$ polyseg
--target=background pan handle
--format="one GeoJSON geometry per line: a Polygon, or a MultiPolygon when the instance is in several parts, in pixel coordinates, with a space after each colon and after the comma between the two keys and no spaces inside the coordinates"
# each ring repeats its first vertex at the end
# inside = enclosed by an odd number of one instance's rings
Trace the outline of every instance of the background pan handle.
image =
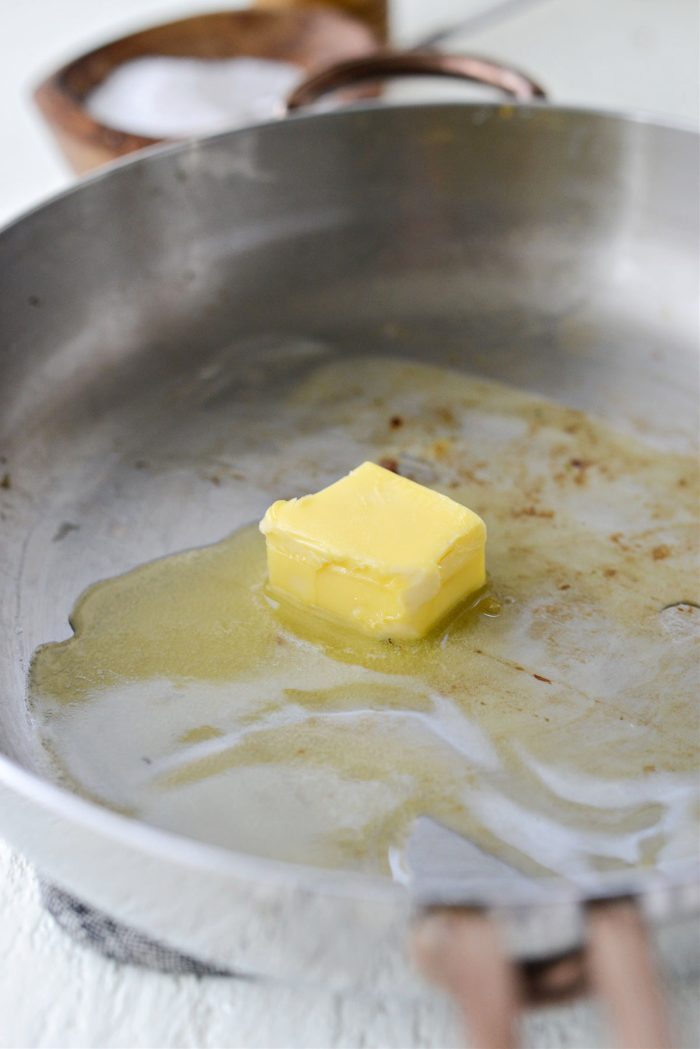
{"type": "Polygon", "coordinates": [[[488,85],[519,101],[547,100],[544,89],[524,72],[488,59],[469,55],[446,54],[429,51],[384,51],[332,65],[304,80],[288,97],[286,109],[290,112],[312,104],[328,93],[372,80],[391,77],[438,76],[488,85]]]}
{"type": "Polygon", "coordinates": [[[421,917],[414,930],[412,945],[414,959],[426,978],[448,992],[460,1010],[469,1045],[484,1049],[515,1049],[519,1042],[519,1014],[526,1005],[560,1001],[587,991],[598,996],[607,1016],[613,1042],[617,1049],[670,1049],[675,1044],[669,1032],[662,986],[656,972],[647,930],[635,901],[625,898],[592,903],[588,909],[587,947],[580,955],[558,960],[537,974],[534,981],[524,968],[511,961],[492,916],[484,912],[459,908],[430,910],[421,917]]]}

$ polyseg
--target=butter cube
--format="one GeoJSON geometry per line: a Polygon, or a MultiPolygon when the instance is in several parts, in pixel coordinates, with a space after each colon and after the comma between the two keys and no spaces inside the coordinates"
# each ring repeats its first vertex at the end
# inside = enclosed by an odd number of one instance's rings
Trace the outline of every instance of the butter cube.
{"type": "Polygon", "coordinates": [[[485,524],[478,515],[451,499],[368,461],[316,494],[272,504],[259,526],[266,538],[269,587],[274,594],[325,615],[375,638],[419,639],[462,600],[485,584],[485,524]]]}

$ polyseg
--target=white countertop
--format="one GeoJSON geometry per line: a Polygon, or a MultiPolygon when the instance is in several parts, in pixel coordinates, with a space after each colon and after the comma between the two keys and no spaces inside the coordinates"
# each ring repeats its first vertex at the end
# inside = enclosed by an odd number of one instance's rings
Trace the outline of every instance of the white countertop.
{"type": "MultiPolygon", "coordinates": [[[[351,998],[218,979],[166,976],[117,965],[71,942],[41,910],[34,880],[24,861],[0,842],[0,1047],[158,1046],[209,1047],[435,1046],[456,1044],[456,1029],[447,1007],[438,1002],[407,1017],[403,1003],[358,1001],[351,998]]],[[[456,39],[454,46],[515,63],[541,81],[558,103],[640,111],[697,126],[700,116],[698,45],[700,5],[694,0],[511,0],[509,16],[456,39]]],[[[30,86],[65,59],[91,46],[142,25],[217,6],[212,0],[120,0],[119,5],[102,0],[3,0],[0,90],[4,147],[0,175],[0,224],[73,182],[30,101],[30,86]]],[[[500,0],[395,0],[395,24],[398,38],[406,43],[465,14],[500,7],[500,0]]],[[[581,1005],[529,1019],[525,1039],[532,1046],[590,1046],[599,1039],[589,1006],[581,1005]]],[[[695,1029],[695,982],[673,989],[688,1031],[695,1029]]]]}

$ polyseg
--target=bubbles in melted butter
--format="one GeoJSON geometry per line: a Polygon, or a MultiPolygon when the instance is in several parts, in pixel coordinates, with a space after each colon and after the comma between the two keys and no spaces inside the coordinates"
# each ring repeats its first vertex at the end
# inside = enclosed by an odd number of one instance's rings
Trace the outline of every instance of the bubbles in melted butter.
{"type": "Polygon", "coordinates": [[[502,386],[435,369],[389,361],[366,361],[361,387],[357,362],[322,367],[292,395],[302,437],[290,436],[288,456],[300,473],[309,435],[345,418],[349,442],[375,461],[387,457],[406,473],[429,468],[435,487],[474,508],[487,520],[489,580],[486,590],[419,644],[372,640],[270,601],[265,594],[264,542],[254,525],[214,545],[162,559],[93,587],[79,600],[72,617],[75,637],[37,650],[30,673],[29,696],[56,773],[71,788],[149,822],[216,844],[305,863],[384,871],[417,814],[430,813],[527,871],[568,874],[664,863],[694,853],[696,845],[697,656],[683,610],[659,614],[682,595],[687,607],[696,554],[694,463],[630,441],[582,414],[502,386]]]}
{"type": "Polygon", "coordinates": [[[484,615],[490,617],[496,617],[500,615],[502,610],[502,604],[494,597],[488,595],[480,599],[476,607],[479,612],[484,615]]]}

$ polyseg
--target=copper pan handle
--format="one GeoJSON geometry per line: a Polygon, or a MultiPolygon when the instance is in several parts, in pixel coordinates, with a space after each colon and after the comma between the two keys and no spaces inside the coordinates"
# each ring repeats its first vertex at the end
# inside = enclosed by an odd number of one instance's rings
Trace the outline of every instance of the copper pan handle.
{"type": "Polygon", "coordinates": [[[423,975],[450,995],[460,1012],[470,1043],[478,1049],[514,1049],[518,1043],[518,1017],[525,1005],[561,1002],[587,991],[597,995],[606,1011],[614,1044],[620,1049],[670,1049],[673,1044],[668,1029],[663,995],[655,970],[643,918],[633,900],[621,899],[592,904],[588,913],[587,949],[549,962],[518,966],[508,959],[496,923],[487,913],[471,909],[445,908],[427,911],[416,924],[412,944],[414,958],[423,975]]]}
{"type": "Polygon", "coordinates": [[[375,79],[392,77],[435,76],[464,80],[491,86],[521,102],[546,100],[544,89],[524,72],[488,59],[469,55],[447,54],[429,51],[383,51],[335,64],[307,78],[287,98],[287,110],[290,112],[312,104],[328,93],[375,79]]]}
{"type": "Polygon", "coordinates": [[[673,1043],[669,1032],[663,993],[656,971],[645,925],[638,907],[633,900],[620,899],[592,904],[589,910],[588,933],[588,955],[589,977],[592,988],[602,1001],[618,1049],[671,1049],[673,1043]]]}
{"type": "Polygon", "coordinates": [[[425,977],[448,993],[458,1008],[469,1044],[481,1049],[515,1049],[517,1042],[517,1019],[521,1004],[515,966],[506,958],[495,924],[486,913],[455,908],[430,910],[415,927],[412,945],[415,961],[425,977]]]}

